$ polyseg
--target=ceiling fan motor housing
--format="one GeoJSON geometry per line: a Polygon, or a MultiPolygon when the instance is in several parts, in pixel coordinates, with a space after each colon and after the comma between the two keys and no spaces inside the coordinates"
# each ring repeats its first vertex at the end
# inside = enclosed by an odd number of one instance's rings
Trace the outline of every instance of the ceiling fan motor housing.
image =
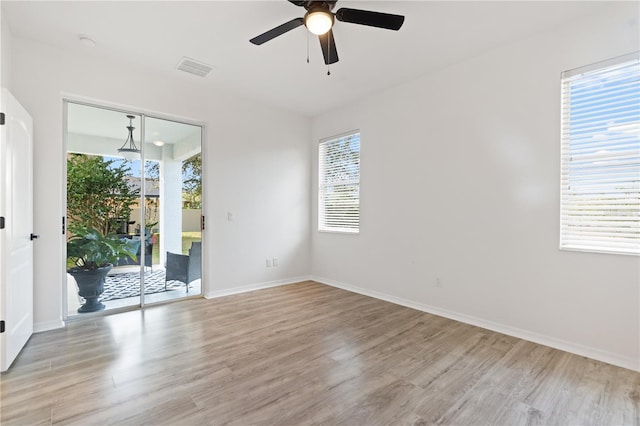
{"type": "Polygon", "coordinates": [[[320,10],[331,11],[334,7],[338,0],[322,1],[315,1],[311,0],[309,1],[305,1],[303,5],[305,9],[311,12],[313,8],[314,11],[320,10]]]}

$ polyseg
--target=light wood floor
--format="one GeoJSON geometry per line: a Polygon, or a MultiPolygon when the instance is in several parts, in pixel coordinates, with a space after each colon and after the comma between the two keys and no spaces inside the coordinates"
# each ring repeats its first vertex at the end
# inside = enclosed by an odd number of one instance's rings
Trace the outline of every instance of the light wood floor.
{"type": "Polygon", "coordinates": [[[316,283],[308,282],[211,300],[192,300],[126,313],[71,323],[64,329],[34,335],[10,371],[1,376],[1,425],[74,424],[155,424],[188,425],[253,424],[287,425],[310,424],[343,425],[414,424],[497,425],[542,424],[640,425],[640,374],[529,342],[316,283]]]}

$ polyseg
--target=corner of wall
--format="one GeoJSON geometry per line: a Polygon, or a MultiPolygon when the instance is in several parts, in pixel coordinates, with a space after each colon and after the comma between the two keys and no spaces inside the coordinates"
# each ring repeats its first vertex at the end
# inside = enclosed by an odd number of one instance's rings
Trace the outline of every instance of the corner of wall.
{"type": "Polygon", "coordinates": [[[63,328],[65,327],[65,323],[62,319],[55,321],[49,321],[34,323],[33,331],[36,333],[53,330],[56,329],[63,328]]]}

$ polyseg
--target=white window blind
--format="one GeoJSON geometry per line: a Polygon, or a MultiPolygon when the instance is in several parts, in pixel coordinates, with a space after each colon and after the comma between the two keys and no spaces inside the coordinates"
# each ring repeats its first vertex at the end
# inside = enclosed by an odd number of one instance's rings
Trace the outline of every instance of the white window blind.
{"type": "Polygon", "coordinates": [[[349,134],[321,141],[319,145],[319,200],[318,227],[319,231],[326,231],[352,233],[359,233],[359,211],[360,161],[360,135],[357,131],[349,134]]]}
{"type": "Polygon", "coordinates": [[[634,54],[563,73],[562,81],[561,196],[561,227],[560,248],[565,249],[628,254],[640,254],[640,67],[639,54],[634,54]]]}

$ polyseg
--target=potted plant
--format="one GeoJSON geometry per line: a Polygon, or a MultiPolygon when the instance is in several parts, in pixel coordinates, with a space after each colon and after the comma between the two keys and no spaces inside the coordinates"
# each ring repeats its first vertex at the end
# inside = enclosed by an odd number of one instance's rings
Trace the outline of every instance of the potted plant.
{"type": "Polygon", "coordinates": [[[125,242],[114,235],[104,235],[95,229],[84,225],[74,225],[70,231],[72,235],[67,242],[67,256],[75,265],[66,271],[75,278],[79,290],[78,294],[85,299],[86,303],[78,309],[78,313],[91,312],[106,308],[98,299],[104,290],[105,277],[119,258],[127,256],[135,259],[136,254],[125,242]]]}

